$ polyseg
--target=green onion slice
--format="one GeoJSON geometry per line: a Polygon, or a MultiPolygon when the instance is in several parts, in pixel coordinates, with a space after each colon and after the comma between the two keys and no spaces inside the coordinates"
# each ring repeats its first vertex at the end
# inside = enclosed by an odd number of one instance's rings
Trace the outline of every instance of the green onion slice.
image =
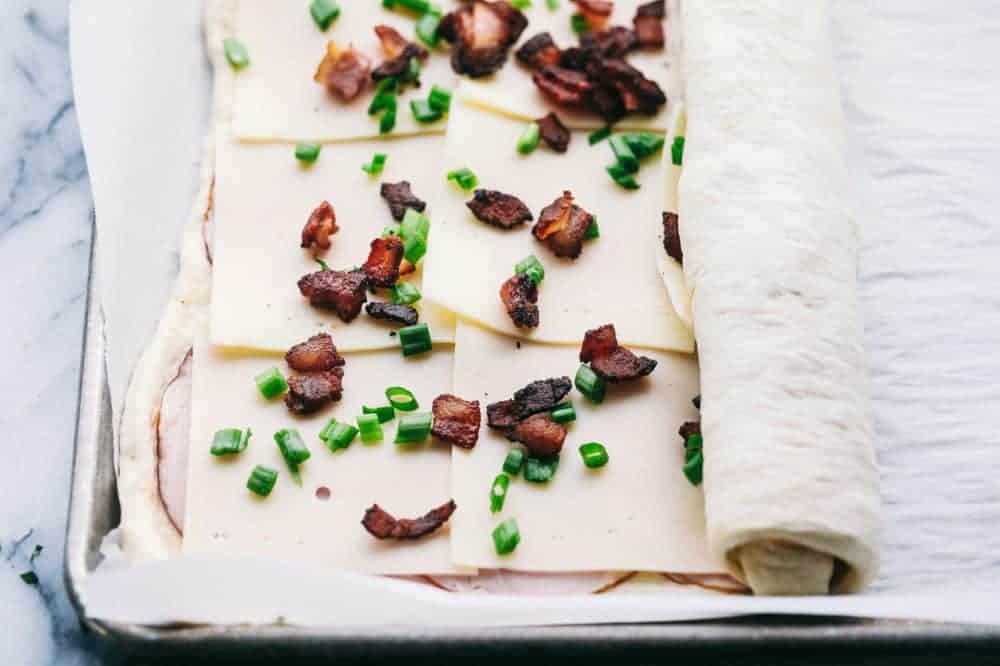
{"type": "Polygon", "coordinates": [[[316,162],[320,154],[322,146],[320,144],[310,143],[300,143],[296,145],[295,152],[296,159],[303,163],[311,164],[316,162]]]}
{"type": "Polygon", "coordinates": [[[264,398],[270,400],[280,396],[286,392],[288,388],[287,382],[280,371],[276,368],[271,369],[256,376],[254,379],[259,391],[264,398]]]}
{"type": "Polygon", "coordinates": [[[535,255],[530,255],[515,265],[515,274],[526,274],[536,285],[541,283],[545,275],[544,267],[535,255]]]}
{"type": "Polygon", "coordinates": [[[258,464],[252,471],[247,482],[247,488],[258,496],[265,497],[269,495],[275,486],[278,476],[278,471],[258,464]]]}
{"type": "Polygon", "coordinates": [[[513,448],[508,453],[503,463],[503,471],[516,477],[520,472],[524,463],[525,457],[524,451],[518,448],[513,448]]]}
{"type": "Polygon", "coordinates": [[[376,153],[369,164],[362,165],[362,170],[370,175],[378,175],[382,173],[387,160],[387,155],[383,153],[376,153]]]}
{"type": "Polygon", "coordinates": [[[425,14],[431,10],[430,0],[383,0],[382,3],[384,8],[393,9],[400,7],[419,15],[425,14]]]}
{"type": "Polygon", "coordinates": [[[395,417],[395,408],[391,405],[384,405],[375,407],[363,406],[362,409],[363,414],[375,414],[381,424],[393,420],[395,417]]]}
{"type": "Polygon", "coordinates": [[[439,111],[431,107],[428,100],[411,100],[410,107],[413,115],[416,121],[423,124],[431,123],[441,119],[443,114],[439,111]]]}
{"type": "Polygon", "coordinates": [[[395,99],[393,96],[393,103],[391,107],[387,107],[381,116],[379,128],[380,134],[386,134],[391,132],[395,128],[397,111],[395,104],[395,99]]]}
{"type": "Polygon", "coordinates": [[[25,584],[34,586],[39,584],[39,579],[35,571],[28,570],[18,575],[25,584]]]}
{"type": "Polygon", "coordinates": [[[595,240],[600,238],[600,230],[596,216],[591,222],[585,232],[584,236],[584,240],[595,240]]]}
{"type": "Polygon", "coordinates": [[[554,477],[558,467],[559,461],[559,454],[543,458],[526,457],[524,469],[524,480],[536,483],[545,483],[549,481],[554,477]]]}
{"type": "Polygon", "coordinates": [[[639,168],[639,162],[638,158],[630,146],[625,135],[614,135],[609,138],[609,143],[618,163],[625,172],[631,174],[638,172],[639,168]]]}
{"type": "Polygon", "coordinates": [[[432,10],[422,15],[418,20],[415,27],[417,37],[430,48],[436,48],[440,42],[439,27],[441,19],[441,15],[432,10]]]}
{"type": "Polygon", "coordinates": [[[385,394],[391,405],[397,410],[407,412],[418,410],[419,405],[413,393],[404,387],[398,386],[393,386],[386,389],[385,394]]]}
{"type": "Polygon", "coordinates": [[[532,4],[532,0],[509,0],[511,6],[519,10],[531,8],[532,4]]]}
{"type": "Polygon", "coordinates": [[[415,266],[426,253],[430,224],[430,219],[412,208],[408,208],[400,225],[400,235],[404,243],[404,258],[415,266]]]}
{"type": "Polygon", "coordinates": [[[637,158],[642,159],[652,155],[660,151],[665,143],[665,139],[661,136],[657,134],[646,132],[641,133],[627,134],[622,137],[628,146],[637,158]]]}
{"type": "Polygon", "coordinates": [[[451,92],[436,85],[433,85],[428,98],[428,103],[432,109],[442,113],[447,113],[450,109],[452,94],[451,92]]]}
{"type": "Polygon", "coordinates": [[[694,487],[700,485],[703,479],[703,455],[700,451],[684,464],[683,469],[684,475],[694,487]]]}
{"type": "Polygon", "coordinates": [[[395,224],[391,224],[384,227],[381,237],[386,238],[390,236],[400,236],[400,224],[396,223],[395,224]]]}
{"type": "Polygon", "coordinates": [[[468,168],[461,168],[448,172],[447,179],[456,183],[462,189],[466,191],[473,190],[478,184],[478,179],[474,173],[468,168]]]}
{"type": "Polygon", "coordinates": [[[418,86],[421,72],[421,68],[420,59],[413,57],[409,60],[406,72],[404,72],[400,78],[404,82],[415,82],[418,86]]]}
{"type": "Polygon", "coordinates": [[[333,21],[337,19],[340,14],[341,10],[338,4],[332,0],[313,0],[310,6],[310,13],[313,19],[320,30],[325,31],[329,28],[333,21]]]}
{"type": "Polygon", "coordinates": [[[321,432],[319,438],[326,443],[328,447],[331,451],[335,451],[348,448],[354,440],[358,434],[358,429],[351,425],[346,423],[340,423],[335,419],[331,419],[321,432]]]}
{"type": "Polygon", "coordinates": [[[570,22],[571,28],[575,34],[581,34],[589,31],[590,27],[588,21],[583,15],[577,13],[570,16],[570,22]]]}
{"type": "Polygon", "coordinates": [[[530,154],[538,147],[540,139],[540,126],[535,122],[531,122],[526,127],[517,142],[517,151],[521,154],[530,154]]]}
{"type": "Polygon", "coordinates": [[[619,163],[615,163],[606,168],[607,173],[611,176],[612,180],[625,189],[630,190],[634,190],[639,189],[639,185],[632,174],[628,173],[619,163]]]}
{"type": "Polygon", "coordinates": [[[596,442],[590,442],[580,446],[579,451],[586,467],[593,469],[601,468],[608,463],[609,457],[606,449],[603,444],[596,442]]]}
{"type": "Polygon", "coordinates": [[[573,404],[567,401],[558,405],[552,410],[551,415],[553,420],[559,423],[567,423],[575,421],[577,417],[573,404]]]}
{"type": "Polygon", "coordinates": [[[240,69],[244,68],[250,64],[249,56],[247,48],[242,42],[234,38],[226,38],[223,43],[225,55],[231,66],[235,69],[240,69]]]}
{"type": "Polygon", "coordinates": [[[383,442],[384,435],[377,414],[360,414],[356,420],[362,442],[366,443],[383,442]]]}
{"type": "Polygon", "coordinates": [[[499,474],[494,480],[491,486],[490,497],[490,507],[492,513],[499,513],[503,508],[504,504],[510,482],[510,478],[504,474],[499,474]]]}
{"type": "Polygon", "coordinates": [[[252,433],[250,429],[243,430],[230,428],[217,431],[214,435],[212,445],[210,451],[212,455],[217,456],[232,455],[240,453],[247,448],[252,433]]]}
{"type": "Polygon", "coordinates": [[[594,145],[608,138],[612,134],[612,130],[611,126],[606,126],[593,132],[588,135],[588,141],[589,145],[594,145]]]}
{"type": "Polygon", "coordinates": [[[683,161],[683,157],[685,142],[685,137],[681,136],[678,136],[674,138],[671,148],[671,152],[672,162],[674,165],[681,166],[683,161]]]}
{"type": "Polygon", "coordinates": [[[574,383],[578,391],[595,404],[600,404],[604,400],[606,389],[606,385],[603,379],[596,374],[587,364],[581,364],[576,374],[574,383]]]}
{"type": "Polygon", "coordinates": [[[427,323],[421,323],[400,329],[398,334],[401,345],[403,356],[407,357],[431,351],[433,346],[429,329],[427,323]]]}
{"type": "Polygon", "coordinates": [[[391,299],[393,303],[398,304],[410,305],[421,300],[422,295],[418,288],[407,282],[400,282],[396,284],[391,293],[391,299]]]}
{"type": "Polygon", "coordinates": [[[428,412],[402,414],[398,422],[397,433],[395,439],[395,444],[405,444],[422,442],[427,439],[430,434],[432,427],[432,415],[428,412]]]}
{"type": "Polygon", "coordinates": [[[274,438],[280,452],[288,467],[291,474],[297,483],[301,481],[298,472],[299,465],[310,458],[311,454],[298,431],[294,429],[284,429],[274,433],[274,438]]]}
{"type": "Polygon", "coordinates": [[[497,555],[505,555],[513,552],[516,548],[520,541],[520,535],[517,523],[514,518],[509,518],[498,525],[492,532],[492,537],[497,555]]]}

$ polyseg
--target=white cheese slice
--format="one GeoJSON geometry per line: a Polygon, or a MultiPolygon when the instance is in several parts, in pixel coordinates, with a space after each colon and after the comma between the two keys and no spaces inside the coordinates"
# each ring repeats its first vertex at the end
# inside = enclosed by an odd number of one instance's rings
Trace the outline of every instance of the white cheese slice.
{"type": "MultiPolygon", "coordinates": [[[[416,41],[414,17],[403,13],[384,9],[377,0],[354,0],[341,3],[341,14],[325,33],[321,31],[310,16],[308,2],[290,3],[286,0],[242,0],[235,8],[234,35],[246,45],[252,63],[236,74],[233,120],[235,136],[244,139],[330,141],[375,137],[379,134],[378,117],[368,116],[367,109],[373,95],[370,91],[345,104],[330,94],[312,79],[330,40],[342,47],[352,45],[370,59],[374,69],[386,58],[372,28],[382,23],[395,28],[406,38],[416,41]]],[[[404,135],[445,131],[445,120],[425,125],[416,122],[409,108],[410,100],[425,98],[434,84],[452,90],[458,77],[451,70],[447,50],[434,50],[423,65],[420,88],[409,87],[400,97],[395,135],[404,135]]]]}
{"type": "MultiPolygon", "coordinates": [[[[452,551],[455,564],[527,571],[642,570],[696,573],[723,570],[709,558],[706,545],[702,493],[683,477],[683,446],[675,431],[682,422],[698,418],[690,400],[698,391],[698,368],[693,357],[666,352],[643,352],[660,363],[651,376],[633,384],[610,387],[603,405],[592,405],[575,390],[570,395],[579,417],[570,427],[556,475],[548,484],[527,483],[522,476],[512,478],[502,513],[490,513],[489,490],[512,444],[485,425],[474,450],[453,450],[452,493],[460,508],[451,520],[452,551]],[[522,539],[514,554],[496,556],[491,534],[496,525],[512,516],[517,521],[522,539]],[[605,467],[590,471],[583,464],[577,447],[592,440],[605,444],[611,460],[605,467]]],[[[578,347],[517,343],[512,339],[460,321],[456,335],[455,394],[486,404],[508,398],[531,380],[563,375],[573,376],[578,366],[578,347]]]]}
{"type": "MultiPolygon", "coordinates": [[[[687,286],[682,266],[674,259],[666,254],[663,242],[663,228],[661,223],[657,227],[654,251],[659,272],[678,318],[693,332],[690,291],[687,286]]],[[[672,110],[671,127],[666,138],[662,177],[666,187],[664,211],[678,213],[678,188],[682,170],[681,166],[673,163],[670,150],[675,138],[684,135],[686,124],[686,115],[682,104],[676,104],[672,110]]]]}
{"type": "MultiPolygon", "coordinates": [[[[300,168],[290,145],[243,143],[223,139],[218,146],[215,199],[216,227],[211,315],[211,340],[216,345],[282,351],[322,329],[331,333],[339,350],[362,350],[398,347],[398,338],[389,336],[395,329],[372,319],[364,312],[347,325],[331,311],[315,308],[300,294],[296,283],[301,276],[320,269],[309,250],[299,249],[301,231],[312,210],[325,198],[334,206],[340,231],[332,237],[332,249],[320,255],[333,269],[348,269],[366,262],[372,240],[380,236],[385,226],[394,223],[386,203],[380,195],[380,183],[409,180],[416,195],[428,201],[428,215],[434,217],[431,195],[439,191],[442,175],[437,167],[442,138],[434,135],[375,142],[354,142],[326,146],[314,166],[300,168]],[[389,155],[384,172],[373,178],[360,169],[377,151],[389,155]]],[[[428,323],[435,342],[453,340],[453,315],[425,301],[417,304],[422,320],[428,323]]],[[[406,279],[420,285],[420,274],[406,279]]],[[[384,293],[369,300],[386,298],[384,293]]]]}
{"type": "MultiPolygon", "coordinates": [[[[466,101],[504,113],[520,119],[536,119],[554,110],[567,126],[576,129],[597,129],[608,123],[593,113],[576,112],[553,105],[537,88],[531,79],[531,70],[517,61],[513,54],[525,41],[542,32],[549,32],[557,45],[562,48],[579,45],[579,37],[571,29],[571,17],[577,10],[577,6],[568,0],[563,0],[555,11],[549,9],[543,0],[537,0],[532,7],[523,11],[530,22],[518,43],[512,51],[509,62],[495,76],[479,79],[462,78],[458,93],[466,101]]],[[[667,91],[669,61],[667,49],[646,49],[635,51],[627,56],[626,60],[667,91]]],[[[647,129],[663,131],[667,125],[667,112],[665,106],[655,116],[630,115],[615,124],[618,129],[647,129]]],[[[615,0],[613,13],[606,25],[632,27],[632,21],[637,7],[649,0],[615,0]]]]}
{"type": "Polygon", "coordinates": [[[659,226],[665,187],[658,156],[648,157],[638,177],[642,189],[628,192],[612,182],[603,169],[615,159],[606,141],[591,147],[582,134],[574,134],[568,152],[560,155],[542,146],[529,156],[517,154],[515,147],[525,123],[457,102],[452,108],[446,144],[444,171],[467,166],[477,175],[481,188],[498,190],[521,198],[537,219],[542,209],[570,189],[578,204],[598,218],[601,238],[586,242],[582,255],[575,260],[557,258],[530,234],[531,222],[513,230],[496,229],[476,219],[465,205],[472,195],[441,179],[424,276],[424,297],[494,330],[544,342],[578,344],[585,330],[614,321],[622,344],[690,352],[694,345],[692,334],[677,317],[660,280],[654,255],[649,248],[655,226],[659,226]],[[498,295],[501,284],[514,274],[514,264],[533,253],[547,271],[538,296],[542,322],[535,330],[515,329],[498,295]]]}
{"type": "Polygon", "coordinates": [[[403,543],[377,541],[359,525],[366,508],[375,502],[398,517],[416,517],[450,499],[449,480],[450,454],[448,446],[434,442],[403,447],[393,444],[397,420],[383,424],[384,442],[364,445],[358,437],[349,448],[332,454],[317,437],[331,416],[352,424],[364,405],[386,405],[385,387],[396,384],[405,385],[416,394],[422,409],[429,410],[434,396],[451,390],[453,353],[450,346],[438,347],[431,353],[406,360],[396,351],[347,354],[343,401],[311,417],[293,417],[280,399],[267,403],[258,393],[252,377],[274,366],[288,371],[281,357],[273,355],[232,355],[210,345],[204,337],[195,346],[187,508],[183,545],[185,554],[233,554],[313,561],[358,572],[393,574],[468,572],[450,565],[448,526],[421,540],[403,543]],[[302,486],[293,481],[272,437],[282,428],[298,428],[313,456],[301,466],[302,486]],[[230,459],[221,459],[208,453],[215,430],[250,427],[254,433],[246,450],[230,459]],[[258,464],[279,470],[278,482],[268,498],[257,498],[245,488],[251,471],[258,464]],[[316,489],[329,488],[329,500],[318,499],[316,489]]]}

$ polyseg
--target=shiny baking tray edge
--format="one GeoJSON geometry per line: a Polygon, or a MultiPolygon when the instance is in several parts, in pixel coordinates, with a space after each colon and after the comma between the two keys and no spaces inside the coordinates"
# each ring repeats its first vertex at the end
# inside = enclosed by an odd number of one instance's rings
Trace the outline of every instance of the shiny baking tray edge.
{"type": "Polygon", "coordinates": [[[700,622],[523,628],[458,629],[407,627],[375,627],[366,629],[306,628],[284,625],[260,626],[187,626],[157,627],[108,622],[88,617],[79,597],[81,585],[99,563],[101,538],[119,523],[119,509],[114,468],[112,413],[106,374],[103,334],[94,253],[92,249],[72,482],[67,533],[65,575],[68,592],[84,627],[114,648],[131,653],[180,656],[186,655],[266,658],[270,656],[354,658],[400,656],[474,655],[479,660],[510,656],[512,650],[534,655],[621,658],[646,655],[746,654],[750,652],[830,654],[863,652],[929,654],[999,654],[1000,627],[818,617],[759,616],[700,622]]]}

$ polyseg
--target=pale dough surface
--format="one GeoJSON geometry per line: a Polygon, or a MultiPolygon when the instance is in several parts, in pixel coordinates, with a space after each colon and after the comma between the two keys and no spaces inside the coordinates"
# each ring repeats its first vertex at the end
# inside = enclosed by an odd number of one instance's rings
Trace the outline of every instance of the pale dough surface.
{"type": "MultiPolygon", "coordinates": [[[[677,316],[689,329],[693,329],[690,292],[687,286],[681,264],[666,254],[663,241],[663,228],[661,224],[656,226],[656,240],[653,249],[656,258],[657,268],[677,316]]],[[[662,159],[662,177],[665,183],[665,201],[662,211],[678,213],[677,195],[682,166],[674,164],[669,152],[662,159]]],[[[686,115],[682,104],[676,104],[673,109],[670,129],[666,137],[666,147],[672,146],[675,138],[684,136],[686,121],[686,115]]]]}
{"type": "MultiPolygon", "coordinates": [[[[680,187],[680,228],[701,361],[702,427],[705,438],[705,496],[709,547],[716,558],[726,557],[732,574],[753,584],[739,550],[749,544],[773,541],[792,543],[831,556],[843,563],[843,574],[821,581],[797,568],[795,577],[766,590],[787,593],[853,591],[865,586],[877,573],[879,545],[879,496],[857,296],[858,234],[849,201],[841,103],[833,63],[826,1],[792,2],[766,0],[750,6],[738,0],[684,3],[683,20],[688,147],[680,187]],[[797,582],[814,581],[807,590],[797,582]]],[[[829,572],[828,562],[805,551],[811,566],[829,572]]]]}

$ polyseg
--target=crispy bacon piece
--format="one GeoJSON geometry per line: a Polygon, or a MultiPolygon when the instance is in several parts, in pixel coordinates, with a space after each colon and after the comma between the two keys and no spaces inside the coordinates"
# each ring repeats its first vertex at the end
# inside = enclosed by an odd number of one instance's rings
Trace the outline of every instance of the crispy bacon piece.
{"type": "Polygon", "coordinates": [[[542,32],[525,41],[515,54],[516,58],[526,66],[535,69],[548,65],[555,65],[559,64],[561,53],[549,32],[542,32]]]}
{"type": "Polygon", "coordinates": [[[478,401],[468,401],[451,394],[443,394],[434,399],[432,408],[433,420],[432,434],[440,440],[468,449],[473,448],[477,442],[481,421],[480,405],[478,401]]]}
{"type": "Polygon", "coordinates": [[[367,314],[375,319],[388,321],[405,326],[416,325],[419,320],[419,314],[417,310],[409,305],[379,302],[369,302],[365,307],[367,314]]]}
{"type": "Polygon", "coordinates": [[[533,81],[542,93],[560,106],[588,110],[599,115],[611,124],[629,113],[655,114],[666,101],[665,95],[657,83],[648,79],[638,70],[620,58],[602,57],[596,47],[586,48],[571,48],[563,51],[558,66],[547,66],[533,73],[533,81]]]}
{"type": "Polygon", "coordinates": [[[354,99],[364,91],[368,83],[371,69],[370,61],[362,54],[352,48],[341,51],[332,40],[327,47],[327,52],[317,69],[313,80],[325,87],[327,91],[344,102],[348,102],[354,99]]]}
{"type": "Polygon", "coordinates": [[[532,229],[533,235],[548,246],[557,257],[577,258],[582,252],[584,235],[594,218],[590,213],[573,203],[572,192],[564,191],[564,195],[542,210],[538,221],[532,229]]]}
{"type": "Polygon", "coordinates": [[[370,286],[388,288],[394,286],[399,276],[399,270],[405,250],[403,242],[398,236],[387,236],[389,237],[374,239],[370,245],[370,253],[368,259],[362,266],[362,270],[366,275],[370,286]]]}
{"type": "Polygon", "coordinates": [[[564,376],[532,382],[516,392],[514,396],[514,400],[518,407],[520,420],[539,413],[551,411],[562,401],[572,388],[572,383],[568,377],[564,376]]]}
{"type": "Polygon", "coordinates": [[[289,390],[285,398],[285,402],[289,410],[298,414],[309,414],[317,411],[329,403],[341,401],[343,389],[342,381],[344,373],[343,367],[336,367],[327,371],[293,375],[288,378],[288,384],[289,390]]]}
{"type": "Polygon", "coordinates": [[[595,373],[608,382],[615,383],[634,380],[652,373],[658,362],[645,356],[637,356],[628,349],[618,345],[614,324],[607,324],[596,329],[588,330],[583,341],[579,357],[582,362],[590,364],[595,373]]]}
{"type": "Polygon", "coordinates": [[[313,306],[331,308],[343,322],[349,322],[357,317],[367,299],[368,278],[364,272],[355,270],[349,272],[329,270],[323,270],[303,276],[298,282],[298,287],[303,296],[307,298],[313,306]]]}
{"type": "Polygon", "coordinates": [[[550,112],[548,115],[536,120],[539,127],[541,139],[551,148],[557,152],[561,153],[565,153],[568,148],[571,137],[571,133],[555,113],[550,112]]]}
{"type": "Polygon", "coordinates": [[[632,30],[623,26],[615,26],[602,31],[584,33],[580,38],[581,47],[585,50],[595,52],[603,57],[621,58],[637,48],[639,43],[636,33],[632,30]]]}
{"type": "Polygon", "coordinates": [[[532,77],[533,81],[543,94],[550,98],[558,105],[571,108],[585,108],[592,93],[593,86],[586,75],[582,72],[555,65],[549,65],[533,73],[532,77]]]}
{"type": "Polygon", "coordinates": [[[553,420],[549,414],[544,413],[534,415],[520,422],[513,428],[508,431],[507,436],[510,440],[522,443],[534,455],[538,457],[546,457],[560,453],[568,431],[565,426],[553,420]]]}
{"type": "Polygon", "coordinates": [[[573,0],[577,6],[579,13],[583,15],[592,30],[601,30],[613,12],[613,0],[573,0]]]}
{"type": "Polygon", "coordinates": [[[640,48],[662,48],[665,44],[665,38],[663,22],[666,13],[665,6],[665,0],[653,0],[653,1],[639,6],[633,19],[634,32],[640,48]]]}
{"type": "Polygon", "coordinates": [[[331,246],[330,237],[338,232],[339,228],[336,223],[336,216],[332,205],[327,201],[323,201],[311,214],[302,231],[301,238],[301,248],[312,248],[316,251],[329,249],[331,246]]]}
{"type": "Polygon", "coordinates": [[[411,59],[425,60],[429,55],[427,50],[415,43],[407,41],[395,28],[384,25],[378,25],[374,29],[387,56],[387,60],[380,64],[372,73],[372,79],[376,81],[392,77],[399,77],[408,71],[411,59]]]}
{"type": "Polygon", "coordinates": [[[409,181],[404,180],[397,183],[381,183],[380,194],[386,201],[395,220],[401,221],[405,215],[406,209],[411,208],[418,212],[423,212],[426,208],[426,203],[414,195],[409,181]]]}
{"type": "Polygon", "coordinates": [[[472,0],[446,15],[440,23],[439,29],[441,37],[452,44],[451,64],[454,72],[475,78],[487,76],[499,70],[506,61],[509,50],[517,41],[529,22],[524,15],[505,1],[472,0]]]}
{"type": "Polygon", "coordinates": [[[537,286],[527,274],[517,274],[505,281],[501,287],[499,294],[508,314],[516,327],[521,328],[533,328],[539,325],[538,291],[537,286]]]}
{"type": "Polygon", "coordinates": [[[406,48],[411,42],[404,37],[394,28],[387,25],[382,24],[374,26],[374,30],[382,48],[386,55],[390,59],[395,58],[403,54],[406,48]]]}
{"type": "Polygon", "coordinates": [[[683,253],[679,233],[679,219],[677,213],[662,212],[663,238],[663,245],[667,255],[674,259],[679,263],[683,265],[683,253]]]}
{"type": "Polygon", "coordinates": [[[492,429],[506,430],[515,427],[520,419],[520,409],[516,401],[512,400],[505,400],[487,405],[487,425],[492,429]]]}
{"type": "Polygon", "coordinates": [[[700,422],[694,421],[690,421],[682,424],[678,431],[678,433],[685,444],[690,435],[701,434],[701,426],[700,422]]]}
{"type": "Polygon", "coordinates": [[[345,365],[346,361],[338,352],[329,333],[321,333],[311,337],[304,342],[295,345],[289,349],[285,356],[286,363],[294,370],[300,372],[321,372],[345,365]]]}
{"type": "Polygon", "coordinates": [[[368,532],[377,539],[387,539],[410,540],[419,538],[435,531],[448,521],[457,507],[453,499],[446,503],[433,509],[417,519],[397,519],[376,504],[374,504],[366,510],[361,523],[368,532]]]}
{"type": "Polygon", "coordinates": [[[601,87],[615,92],[620,100],[624,113],[638,113],[646,115],[655,115],[661,106],[666,103],[666,96],[657,83],[645,77],[643,73],[622,59],[612,58],[603,58],[596,62],[594,66],[588,68],[590,77],[601,87]]]}
{"type": "Polygon", "coordinates": [[[478,219],[488,224],[505,229],[510,229],[533,219],[532,213],[522,201],[514,196],[493,190],[477,189],[472,200],[467,202],[467,206],[478,219]]]}

